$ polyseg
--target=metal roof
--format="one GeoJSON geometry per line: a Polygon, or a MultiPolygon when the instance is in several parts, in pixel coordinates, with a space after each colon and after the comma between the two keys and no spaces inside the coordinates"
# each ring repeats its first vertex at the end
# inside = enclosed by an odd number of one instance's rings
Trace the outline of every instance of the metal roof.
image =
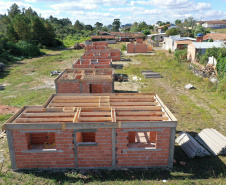
{"type": "Polygon", "coordinates": [[[218,48],[222,48],[226,47],[226,45],[222,42],[192,42],[192,44],[196,47],[194,48],[201,49],[206,49],[215,47],[218,48]]]}

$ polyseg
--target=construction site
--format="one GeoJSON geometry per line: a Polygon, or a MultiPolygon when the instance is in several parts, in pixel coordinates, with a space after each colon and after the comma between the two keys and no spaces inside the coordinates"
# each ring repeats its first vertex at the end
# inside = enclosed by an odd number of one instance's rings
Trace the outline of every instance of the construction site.
{"type": "Polygon", "coordinates": [[[124,167],[147,168],[159,167],[164,168],[172,168],[173,164],[174,142],[177,120],[156,94],[146,93],[129,93],[114,94],[114,69],[107,66],[103,66],[101,61],[111,60],[115,61],[121,60],[121,51],[116,49],[109,49],[107,42],[99,42],[85,48],[85,53],[73,65],[74,68],[64,70],[54,81],[57,94],[53,94],[46,102],[43,106],[25,106],[18,111],[13,117],[9,119],[3,127],[7,134],[8,141],[12,166],[14,170],[20,169],[65,168],[120,168],[124,167]],[[87,64],[87,68],[79,68],[83,66],[87,64]]]}
{"type": "MultiPolygon", "coordinates": [[[[182,119],[183,115],[177,114],[177,108],[180,109],[180,105],[175,95],[164,97],[164,103],[160,98],[165,92],[178,93],[165,84],[164,90],[156,88],[162,85],[161,79],[165,77],[155,67],[155,72],[146,67],[137,69],[140,64],[133,56],[132,63],[122,59],[121,51],[118,49],[110,49],[107,42],[96,42],[91,45],[87,45],[84,49],[85,53],[71,63],[72,68],[66,68],[54,79],[55,93],[51,95],[46,99],[44,104],[34,105],[30,106],[26,105],[21,108],[3,125],[2,129],[6,132],[10,157],[11,166],[14,171],[23,170],[33,170],[74,169],[78,170],[105,169],[116,169],[121,170],[126,169],[149,168],[171,169],[175,166],[184,167],[187,162],[182,161],[184,157],[179,157],[174,155],[179,146],[189,158],[210,156],[212,153],[214,156],[225,154],[224,136],[215,130],[204,130],[198,134],[196,138],[186,132],[177,133],[176,130],[178,126],[177,120],[174,115],[175,113],[182,119]],[[148,89],[147,93],[136,93],[136,88],[133,84],[137,84],[148,89]],[[151,86],[147,87],[141,80],[141,76],[148,80],[153,79],[151,86]],[[121,74],[114,68],[116,64],[127,68],[121,74]],[[136,66],[133,70],[137,76],[125,73],[131,67],[131,63],[136,66]],[[173,100],[177,104],[178,108],[168,107],[173,100]],[[128,83],[122,80],[127,77],[128,83]],[[130,83],[132,85],[129,89],[127,88],[130,83]],[[210,135],[213,136],[210,141],[210,135]],[[179,134],[178,138],[175,134],[179,134]]],[[[142,53],[150,52],[147,45],[142,40],[137,39],[136,43],[127,43],[127,50],[137,54],[142,53]],[[143,50],[138,49],[142,45],[143,50]]]]}

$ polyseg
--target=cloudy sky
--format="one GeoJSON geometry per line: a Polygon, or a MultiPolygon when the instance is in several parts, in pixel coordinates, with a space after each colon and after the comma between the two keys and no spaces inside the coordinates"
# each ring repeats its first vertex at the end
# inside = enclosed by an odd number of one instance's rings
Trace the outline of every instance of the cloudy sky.
{"type": "Polygon", "coordinates": [[[13,3],[17,3],[20,8],[26,8],[30,7],[43,17],[47,18],[51,15],[58,18],[68,18],[74,23],[77,19],[85,24],[89,24],[93,25],[97,22],[101,22],[105,25],[111,24],[115,18],[120,18],[122,24],[144,21],[149,24],[154,24],[157,20],[174,22],[177,19],[184,19],[190,16],[193,16],[195,20],[203,20],[226,19],[226,0],[136,0],[133,1],[129,0],[76,0],[72,1],[66,0],[22,0],[18,1],[6,0],[2,1],[0,0],[0,14],[5,14],[9,8],[13,3]]]}

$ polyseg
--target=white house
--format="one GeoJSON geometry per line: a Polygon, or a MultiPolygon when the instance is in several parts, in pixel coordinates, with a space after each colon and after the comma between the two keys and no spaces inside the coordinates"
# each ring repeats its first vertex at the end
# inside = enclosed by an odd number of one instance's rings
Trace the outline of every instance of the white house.
{"type": "Polygon", "coordinates": [[[226,28],[226,21],[204,21],[204,23],[202,23],[202,27],[209,28],[226,28]]]}
{"type": "Polygon", "coordinates": [[[174,36],[164,37],[163,46],[162,44],[162,49],[167,50],[175,51],[176,48],[177,50],[176,45],[175,41],[184,41],[188,40],[192,41],[196,41],[196,39],[189,37],[181,37],[180,35],[176,35],[174,36]]]}

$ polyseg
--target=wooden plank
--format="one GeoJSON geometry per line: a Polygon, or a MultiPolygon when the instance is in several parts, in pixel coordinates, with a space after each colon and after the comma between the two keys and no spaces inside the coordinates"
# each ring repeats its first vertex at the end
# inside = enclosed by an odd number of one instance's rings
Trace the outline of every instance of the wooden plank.
{"type": "Polygon", "coordinates": [[[126,99],[128,98],[123,99],[115,98],[116,99],[111,99],[111,102],[153,102],[156,100],[153,98],[145,98],[147,99],[143,98],[139,98],[141,99],[136,98],[126,99]]]}
{"type": "Polygon", "coordinates": [[[78,114],[79,116],[80,109],[77,108],[76,114],[74,115],[73,122],[77,122],[78,114]]]}
{"type": "Polygon", "coordinates": [[[56,99],[58,100],[53,100],[52,103],[97,103],[100,101],[97,99],[90,99],[86,98],[88,99],[70,99],[72,100],[66,99],[60,100],[56,99]]]}
{"type": "Polygon", "coordinates": [[[130,106],[131,107],[115,107],[116,112],[117,111],[124,110],[147,110],[145,111],[149,110],[153,110],[158,111],[162,110],[161,106],[142,106],[136,107],[138,106],[134,107],[130,106]]]}
{"type": "Polygon", "coordinates": [[[106,115],[110,116],[111,114],[111,112],[81,112],[82,113],[79,115],[84,116],[99,115],[106,115]]]}
{"type": "Polygon", "coordinates": [[[112,120],[111,117],[80,117],[77,119],[79,123],[81,121],[87,122],[86,121],[98,122],[99,120],[100,122],[103,121],[109,121],[110,122],[112,120]]]}
{"type": "Polygon", "coordinates": [[[16,123],[26,123],[41,122],[72,122],[73,120],[73,118],[17,118],[16,121],[16,123]]]}
{"type": "Polygon", "coordinates": [[[25,118],[36,117],[52,117],[56,116],[54,117],[58,116],[71,117],[73,117],[75,113],[59,112],[55,113],[55,112],[50,113],[48,112],[45,112],[41,113],[25,113],[21,114],[21,118],[25,118]]]}
{"type": "Polygon", "coordinates": [[[94,111],[96,112],[101,111],[110,111],[111,109],[111,107],[92,107],[94,108],[90,107],[83,107],[81,108],[82,112],[89,112],[94,111]]]}
{"type": "Polygon", "coordinates": [[[82,96],[75,94],[76,95],[71,95],[65,96],[67,95],[63,96],[55,96],[53,100],[79,100],[90,99],[94,99],[94,100],[99,98],[96,96],[91,96],[93,95],[89,96],[82,96]]]}
{"type": "Polygon", "coordinates": [[[158,111],[159,112],[149,111],[129,111],[127,112],[118,112],[115,114],[120,116],[121,115],[164,115],[164,112],[158,111]]]}
{"type": "Polygon", "coordinates": [[[50,103],[49,106],[52,107],[98,107],[99,105],[99,103],[50,103]]]}
{"type": "Polygon", "coordinates": [[[137,98],[135,99],[142,98],[143,99],[154,98],[154,96],[146,95],[133,95],[132,93],[129,95],[113,95],[109,97],[112,99],[117,99],[121,98],[119,99],[123,98],[121,99],[126,98],[126,99],[133,98],[137,98]]]}
{"type": "Polygon", "coordinates": [[[111,102],[110,105],[113,106],[141,106],[148,105],[146,106],[150,105],[148,106],[153,105],[157,105],[160,103],[156,102],[111,102]]]}
{"type": "Polygon", "coordinates": [[[145,116],[147,117],[143,116],[144,117],[140,116],[135,116],[123,117],[119,117],[119,116],[115,119],[118,121],[139,121],[137,120],[142,121],[159,121],[168,120],[168,117],[157,117],[145,116]]]}
{"type": "Polygon", "coordinates": [[[177,121],[177,120],[173,114],[171,112],[165,105],[161,100],[157,94],[156,97],[157,100],[165,111],[166,111],[167,115],[171,118],[172,121],[177,121]]]}

